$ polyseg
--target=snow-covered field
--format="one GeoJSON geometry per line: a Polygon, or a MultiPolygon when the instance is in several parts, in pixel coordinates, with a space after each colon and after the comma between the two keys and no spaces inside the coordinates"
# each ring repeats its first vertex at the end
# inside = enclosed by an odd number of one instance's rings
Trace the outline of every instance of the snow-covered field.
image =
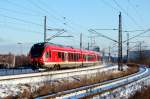
{"type": "Polygon", "coordinates": [[[100,66],[102,65],[99,66],[91,67],[84,68],[72,69],[61,71],[62,70],[56,71],[44,72],[34,73],[26,74],[14,75],[0,76],[0,83],[3,84],[20,84],[33,83],[33,82],[35,83],[42,82],[50,80],[52,80],[50,81],[58,79],[63,78],[74,76],[88,74],[99,72],[103,71],[107,71],[109,69],[117,69],[117,68],[116,64],[115,66],[109,66],[108,68],[108,66],[105,68],[101,68],[105,66],[104,65],[100,66]]]}
{"type": "Polygon", "coordinates": [[[103,94],[95,96],[95,97],[92,98],[94,99],[100,99],[98,98],[103,99],[117,99],[115,98],[120,99],[127,99],[137,91],[142,89],[142,88],[146,86],[150,86],[150,77],[146,78],[148,79],[145,79],[132,83],[122,87],[120,87],[116,89],[111,92],[107,92],[103,94]]]}
{"type": "MultiPolygon", "coordinates": [[[[98,92],[102,92],[115,87],[123,85],[127,83],[132,82],[136,80],[138,80],[142,77],[145,77],[148,73],[149,75],[149,71],[148,69],[140,68],[140,71],[138,73],[127,76],[129,77],[125,77],[122,79],[123,78],[119,78],[116,80],[115,78],[114,82],[112,79],[112,81],[108,81],[104,82],[106,84],[100,83],[98,83],[94,85],[84,86],[86,87],[81,87],[77,89],[68,90],[66,94],[66,91],[62,92],[62,95],[57,95],[58,97],[56,98],[66,98],[64,99],[71,98],[80,98],[90,95],[91,93],[94,94],[98,92]]],[[[106,93],[103,95],[107,95],[106,93]]],[[[100,95],[99,97],[101,97],[100,95]]],[[[111,99],[110,97],[109,99],[111,99]]]]}
{"type": "Polygon", "coordinates": [[[127,99],[137,91],[142,89],[142,88],[146,86],[150,86],[150,75],[146,77],[134,82],[124,86],[118,88],[112,91],[107,92],[100,95],[94,96],[93,99],[100,99],[98,98],[103,99],[117,99],[115,98],[120,99],[127,99]]]}
{"type": "MultiPolygon", "coordinates": [[[[19,80],[21,79],[11,80],[6,80],[5,83],[2,81],[1,80],[0,87],[0,98],[3,98],[7,96],[14,96],[18,95],[24,91],[25,90],[30,90],[31,93],[38,89],[41,86],[43,86],[44,82],[52,80],[51,76],[50,74],[48,78],[48,76],[46,77],[40,77],[33,79],[34,78],[19,80]]],[[[115,69],[117,69],[117,66],[115,66],[111,67],[103,68],[99,69],[101,68],[97,69],[97,68],[94,70],[87,71],[75,73],[72,73],[75,75],[65,74],[68,76],[64,77],[62,76],[57,78],[56,76],[57,79],[53,79],[53,81],[63,82],[64,79],[75,80],[75,79],[79,79],[83,76],[81,75],[89,74],[87,75],[95,74],[97,72],[101,72],[110,70],[115,69]]]]}

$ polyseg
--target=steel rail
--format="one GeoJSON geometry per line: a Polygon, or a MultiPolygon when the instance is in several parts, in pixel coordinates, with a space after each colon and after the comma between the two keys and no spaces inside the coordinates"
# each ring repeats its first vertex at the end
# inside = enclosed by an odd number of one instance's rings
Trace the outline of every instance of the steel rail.
{"type": "Polygon", "coordinates": [[[32,80],[36,82],[44,81],[42,80],[47,78],[47,77],[51,79],[49,80],[53,80],[61,78],[69,77],[78,75],[83,74],[87,74],[89,72],[93,71],[93,73],[96,71],[100,71],[110,69],[117,68],[117,66],[95,66],[93,67],[81,68],[73,69],[58,71],[54,71],[42,72],[34,73],[24,74],[14,75],[0,76],[0,82],[1,84],[5,84],[9,81],[11,80],[11,84],[13,82],[16,84],[17,83],[30,83],[31,80],[32,82],[32,80]],[[16,82],[13,80],[17,80],[17,82],[16,82]]]}
{"type": "MultiPolygon", "coordinates": [[[[43,96],[39,96],[35,98],[37,99],[41,99],[53,97],[62,96],[67,94],[71,94],[72,92],[72,94],[76,92],[77,92],[81,91],[79,92],[83,93],[81,92],[86,93],[89,88],[89,92],[93,89],[94,91],[94,88],[107,85],[108,84],[115,83],[113,82],[124,80],[125,78],[125,83],[129,83],[128,79],[135,76],[140,75],[147,73],[147,69],[142,67],[143,70],[140,70],[139,72],[132,74],[128,76],[123,77],[112,80],[107,81],[99,83],[98,83],[91,85],[78,88],[74,89],[61,92],[50,94],[43,96]],[[127,82],[126,80],[127,78],[127,82]]],[[[81,94],[81,97],[80,97],[77,95],[76,94],[76,99],[77,97],[80,98],[83,96],[81,94]]],[[[103,91],[105,90],[102,90],[100,87],[99,91],[103,91]]]]}

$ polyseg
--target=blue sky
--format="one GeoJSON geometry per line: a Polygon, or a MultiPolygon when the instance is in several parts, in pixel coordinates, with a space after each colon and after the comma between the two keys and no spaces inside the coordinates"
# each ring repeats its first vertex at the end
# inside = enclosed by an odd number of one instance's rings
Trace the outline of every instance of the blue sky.
{"type": "MultiPolygon", "coordinates": [[[[58,44],[76,46],[74,47],[79,47],[79,37],[80,33],[83,33],[83,43],[84,47],[87,47],[87,43],[90,42],[88,36],[93,35],[87,31],[89,29],[93,29],[97,28],[104,29],[109,29],[118,28],[118,15],[120,10],[122,12],[123,30],[147,30],[150,26],[150,16],[149,12],[150,6],[149,7],[150,1],[148,0],[0,0],[0,35],[1,33],[0,40],[0,45],[4,45],[15,44],[18,42],[22,42],[23,44],[28,43],[34,43],[43,41],[43,24],[44,16],[47,16],[47,25],[51,28],[58,28],[67,30],[68,31],[62,35],[71,35],[75,37],[71,38],[56,38],[51,41],[58,44]]],[[[101,49],[110,46],[113,42],[106,39],[100,37],[96,37],[96,45],[100,46],[101,49]]],[[[117,40],[117,31],[103,31],[97,31],[104,34],[112,38],[117,40]]],[[[137,38],[132,41],[145,41],[147,45],[150,42],[148,38],[137,38]]],[[[49,37],[57,32],[47,31],[49,37]]],[[[133,36],[141,32],[132,32],[129,36],[133,36]]],[[[126,33],[123,33],[123,40],[127,39],[126,38],[126,33]]],[[[148,33],[144,35],[150,35],[148,33]]]]}

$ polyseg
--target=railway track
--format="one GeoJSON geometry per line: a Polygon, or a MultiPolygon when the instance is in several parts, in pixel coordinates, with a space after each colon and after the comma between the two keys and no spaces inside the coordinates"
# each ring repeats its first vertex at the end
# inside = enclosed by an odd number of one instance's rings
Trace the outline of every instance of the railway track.
{"type": "Polygon", "coordinates": [[[140,71],[131,75],[127,76],[112,80],[106,81],[107,82],[98,83],[91,85],[78,88],[74,89],[61,92],[50,94],[43,96],[36,97],[36,99],[42,99],[55,97],[60,98],[81,98],[85,97],[89,95],[95,94],[97,93],[106,91],[111,89],[116,88],[120,86],[122,86],[126,84],[132,83],[132,82],[140,80],[150,75],[150,69],[144,67],[140,67],[140,71]]]}
{"type": "Polygon", "coordinates": [[[99,72],[103,71],[107,71],[109,69],[117,69],[117,66],[111,66],[102,65],[98,66],[90,67],[82,68],[72,69],[66,70],[52,71],[44,72],[32,73],[26,74],[12,75],[0,76],[0,83],[3,84],[22,84],[34,82],[36,83],[37,82],[41,82],[46,80],[46,81],[50,80],[49,81],[58,79],[68,77],[79,75],[83,75],[85,74],[99,72]]]}

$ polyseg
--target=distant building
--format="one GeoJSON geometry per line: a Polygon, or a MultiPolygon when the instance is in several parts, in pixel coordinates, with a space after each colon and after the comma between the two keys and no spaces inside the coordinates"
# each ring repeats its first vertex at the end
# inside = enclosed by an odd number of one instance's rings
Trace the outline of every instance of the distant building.
{"type": "Polygon", "coordinates": [[[129,59],[133,59],[132,60],[136,59],[140,57],[140,55],[147,57],[150,57],[150,50],[142,50],[141,52],[139,51],[130,51],[129,54],[129,59]]]}
{"type": "Polygon", "coordinates": [[[94,46],[92,50],[98,52],[100,52],[100,47],[98,46],[94,46]]]}
{"type": "Polygon", "coordinates": [[[150,50],[144,50],[140,51],[133,51],[129,52],[129,61],[132,62],[139,63],[140,64],[144,64],[150,66],[150,50]]]}
{"type": "Polygon", "coordinates": [[[11,68],[15,66],[15,56],[13,54],[9,53],[10,54],[0,54],[0,68],[11,68]]]}

